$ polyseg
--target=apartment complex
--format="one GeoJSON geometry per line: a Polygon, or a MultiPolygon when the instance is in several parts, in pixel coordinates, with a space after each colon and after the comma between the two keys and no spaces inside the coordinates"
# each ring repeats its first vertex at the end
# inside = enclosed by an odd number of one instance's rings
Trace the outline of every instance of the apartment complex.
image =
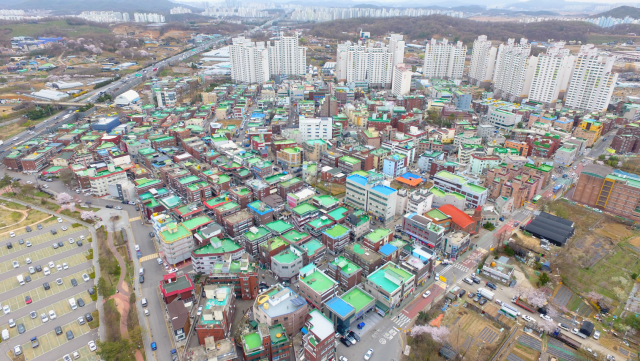
{"type": "Polygon", "coordinates": [[[394,52],[384,45],[374,47],[373,43],[363,44],[360,40],[357,45],[348,41],[337,46],[336,75],[339,81],[345,81],[349,83],[366,83],[371,86],[389,87],[392,82],[393,62],[394,52]]]}
{"type": "Polygon", "coordinates": [[[487,40],[487,35],[480,35],[474,42],[472,52],[471,60],[468,74],[470,83],[479,86],[484,86],[492,81],[497,53],[497,48],[492,45],[491,41],[487,40]]]}
{"type": "Polygon", "coordinates": [[[499,46],[496,58],[495,68],[493,78],[493,89],[495,95],[507,100],[512,101],[525,98],[528,93],[531,81],[527,81],[530,70],[529,57],[531,50],[531,46],[526,38],[522,38],[519,43],[515,43],[515,39],[508,39],[507,43],[499,46]]]}
{"type": "Polygon", "coordinates": [[[231,64],[231,76],[234,81],[240,83],[261,84],[268,81],[270,77],[269,53],[264,42],[251,42],[251,40],[243,37],[232,38],[232,44],[229,49],[231,64]]]}
{"type": "Polygon", "coordinates": [[[292,36],[285,36],[281,33],[278,39],[274,40],[273,45],[269,42],[268,46],[269,66],[269,74],[273,76],[278,75],[304,75],[306,72],[306,52],[307,48],[299,46],[299,39],[297,34],[292,36]]]}
{"type": "Polygon", "coordinates": [[[299,123],[299,128],[302,140],[304,142],[317,139],[321,139],[326,140],[334,138],[332,134],[333,121],[331,117],[313,118],[307,118],[303,116],[300,116],[299,123]]]}
{"type": "Polygon", "coordinates": [[[570,55],[569,49],[564,48],[564,42],[557,42],[552,47],[548,48],[546,53],[540,54],[537,59],[536,69],[533,76],[529,93],[529,100],[541,103],[547,105],[554,103],[563,96],[567,89],[568,84],[575,57],[570,55]]]}
{"type": "Polygon", "coordinates": [[[465,59],[467,48],[461,41],[455,43],[449,43],[448,39],[444,38],[440,43],[434,37],[426,44],[423,68],[423,77],[431,78],[462,79],[465,59]]]}
{"type": "Polygon", "coordinates": [[[398,96],[408,95],[410,92],[412,72],[411,66],[403,63],[399,63],[393,67],[393,73],[392,94],[397,97],[398,96]]]}
{"type": "Polygon", "coordinates": [[[618,74],[612,72],[613,66],[616,60],[616,56],[599,56],[599,51],[593,44],[581,45],[580,51],[577,56],[575,64],[565,99],[565,105],[572,108],[588,110],[589,111],[606,111],[612,96],[618,76],[618,74]]]}

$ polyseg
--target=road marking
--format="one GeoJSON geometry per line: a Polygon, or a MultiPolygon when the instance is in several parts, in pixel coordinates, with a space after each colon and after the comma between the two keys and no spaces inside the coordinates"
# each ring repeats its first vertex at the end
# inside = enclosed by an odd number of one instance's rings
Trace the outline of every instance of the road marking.
{"type": "Polygon", "coordinates": [[[379,341],[382,345],[386,344],[386,340],[385,338],[381,338],[379,341]]]}
{"type": "Polygon", "coordinates": [[[129,218],[130,223],[131,222],[141,220],[141,217],[140,216],[136,216],[138,217],[129,218]]]}
{"type": "Polygon", "coordinates": [[[139,260],[140,263],[145,262],[150,260],[154,260],[158,258],[160,256],[156,253],[153,254],[141,257],[139,260]]]}

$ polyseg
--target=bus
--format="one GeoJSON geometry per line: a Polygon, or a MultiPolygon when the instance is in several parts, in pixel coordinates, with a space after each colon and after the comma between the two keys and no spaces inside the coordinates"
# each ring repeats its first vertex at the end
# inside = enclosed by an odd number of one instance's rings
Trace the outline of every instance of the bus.
{"type": "Polygon", "coordinates": [[[541,195],[539,195],[535,196],[532,200],[532,203],[535,204],[542,198],[541,195]]]}

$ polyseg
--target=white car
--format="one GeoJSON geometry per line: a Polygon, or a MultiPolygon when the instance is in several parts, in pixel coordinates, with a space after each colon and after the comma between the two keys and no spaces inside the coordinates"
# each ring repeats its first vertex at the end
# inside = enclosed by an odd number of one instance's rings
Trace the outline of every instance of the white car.
{"type": "Polygon", "coordinates": [[[140,251],[140,246],[136,244],[135,246],[135,250],[138,251],[140,251]]]}
{"type": "Polygon", "coordinates": [[[571,333],[577,335],[579,332],[580,331],[576,328],[573,328],[571,331],[571,333]]]}
{"type": "Polygon", "coordinates": [[[57,281],[55,282],[59,285],[62,285],[63,284],[63,280],[61,278],[59,278],[55,280],[57,281]]]}
{"type": "Polygon", "coordinates": [[[523,315],[521,316],[525,321],[530,322],[535,322],[535,320],[531,317],[527,315],[523,315]]]}
{"type": "Polygon", "coordinates": [[[14,269],[17,268],[19,268],[19,264],[18,261],[13,261],[12,264],[14,269]]]}
{"type": "Polygon", "coordinates": [[[14,351],[13,351],[15,356],[18,356],[22,354],[21,346],[19,345],[18,345],[14,347],[14,351]]]}
{"type": "Polygon", "coordinates": [[[596,340],[598,340],[600,336],[600,331],[596,331],[598,330],[594,331],[593,338],[596,340]]]}
{"type": "Polygon", "coordinates": [[[348,359],[344,356],[339,356],[339,361],[348,361],[348,359]]]}
{"type": "Polygon", "coordinates": [[[48,264],[49,268],[55,268],[55,265],[53,261],[50,261],[48,264]]]}
{"type": "Polygon", "coordinates": [[[56,264],[56,268],[58,271],[62,271],[62,267],[59,263],[57,266],[56,264]]]}
{"type": "Polygon", "coordinates": [[[201,316],[203,310],[203,306],[199,306],[198,311],[197,309],[197,314],[196,314],[198,317],[201,316]]]}
{"type": "Polygon", "coordinates": [[[365,361],[366,360],[370,360],[372,356],[373,352],[373,349],[369,349],[364,356],[365,361]]]}
{"type": "Polygon", "coordinates": [[[62,223],[62,219],[61,218],[57,218],[57,222],[60,223],[62,223]]]}
{"type": "Polygon", "coordinates": [[[54,310],[50,310],[48,314],[49,314],[49,318],[52,320],[56,319],[57,316],[54,310]]]}
{"type": "Polygon", "coordinates": [[[90,278],[88,274],[84,273],[82,276],[82,277],[84,281],[85,282],[89,282],[90,280],[90,278]]]}
{"type": "Polygon", "coordinates": [[[13,232],[10,232],[10,237],[12,238],[16,236],[17,235],[13,232]]]}
{"type": "Polygon", "coordinates": [[[170,273],[174,273],[178,272],[178,269],[177,268],[173,268],[168,271],[170,273]]]}
{"type": "Polygon", "coordinates": [[[423,298],[427,298],[431,293],[428,289],[422,296],[423,298]]]}
{"type": "Polygon", "coordinates": [[[550,316],[542,314],[540,314],[540,318],[544,319],[542,320],[553,321],[553,320],[550,316]]]}
{"type": "Polygon", "coordinates": [[[47,317],[46,313],[42,313],[40,317],[41,317],[42,324],[43,323],[45,323],[49,321],[48,317],[47,317]]]}
{"type": "Polygon", "coordinates": [[[44,267],[43,270],[44,275],[47,276],[51,274],[50,269],[48,267],[44,267]]]}
{"type": "Polygon", "coordinates": [[[157,262],[160,266],[161,264],[162,266],[163,262],[161,258],[157,258],[157,262]]]}
{"type": "Polygon", "coordinates": [[[30,258],[26,258],[25,260],[26,264],[31,264],[32,262],[30,258]]]}
{"type": "Polygon", "coordinates": [[[25,241],[27,242],[25,243],[27,247],[31,247],[32,245],[33,244],[29,241],[25,241]]]}
{"type": "Polygon", "coordinates": [[[31,265],[28,269],[30,274],[34,274],[35,272],[35,268],[32,266],[31,265]]]}
{"type": "Polygon", "coordinates": [[[69,267],[67,263],[63,263],[62,266],[64,270],[67,270],[69,267]]]}
{"type": "Polygon", "coordinates": [[[27,181],[26,184],[33,184],[33,182],[31,181],[27,181]]]}
{"type": "Polygon", "coordinates": [[[93,341],[89,341],[88,345],[89,349],[91,352],[95,352],[97,349],[96,343],[93,341]]]}
{"type": "Polygon", "coordinates": [[[11,311],[10,306],[8,305],[4,305],[3,307],[3,311],[5,315],[10,313],[11,311]]]}
{"type": "Polygon", "coordinates": [[[69,238],[68,240],[70,244],[73,244],[75,242],[73,238],[69,238]]]}

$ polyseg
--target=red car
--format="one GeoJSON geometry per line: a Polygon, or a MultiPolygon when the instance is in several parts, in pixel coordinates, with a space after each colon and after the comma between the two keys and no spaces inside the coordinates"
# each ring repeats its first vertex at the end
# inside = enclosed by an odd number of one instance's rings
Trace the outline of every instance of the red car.
{"type": "Polygon", "coordinates": [[[25,302],[27,305],[33,302],[32,301],[32,300],[30,296],[25,296],[25,302]]]}
{"type": "Polygon", "coordinates": [[[157,68],[153,68],[152,72],[153,71],[157,71],[157,68]]]}

